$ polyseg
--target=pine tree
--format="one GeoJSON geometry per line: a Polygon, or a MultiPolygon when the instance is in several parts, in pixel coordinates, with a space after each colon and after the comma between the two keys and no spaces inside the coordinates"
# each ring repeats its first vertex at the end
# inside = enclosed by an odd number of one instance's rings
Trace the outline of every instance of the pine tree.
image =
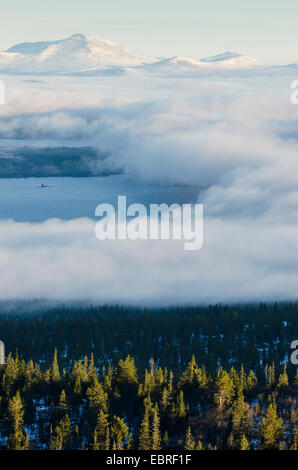
{"type": "Polygon", "coordinates": [[[134,359],[130,356],[128,355],[126,359],[124,361],[122,360],[119,361],[118,366],[116,372],[117,381],[122,384],[138,384],[139,382],[137,371],[134,359]]]}
{"type": "Polygon", "coordinates": [[[246,387],[249,391],[250,390],[257,386],[258,382],[258,380],[255,374],[251,369],[250,371],[247,378],[246,383],[246,387]]]}
{"type": "Polygon", "coordinates": [[[101,409],[98,414],[96,425],[93,436],[93,447],[92,445],[93,450],[109,450],[110,442],[110,436],[108,418],[107,420],[108,415],[104,413],[105,412],[101,409]]]}
{"type": "Polygon", "coordinates": [[[24,411],[22,401],[18,390],[16,394],[12,399],[9,400],[8,407],[8,412],[9,422],[11,433],[9,436],[7,448],[10,450],[27,450],[29,447],[29,439],[27,435],[23,430],[23,423],[24,411]]]}
{"type": "Polygon", "coordinates": [[[151,450],[151,438],[150,433],[149,412],[149,407],[145,405],[145,410],[143,419],[141,425],[139,437],[139,450],[151,450]]]}
{"type": "Polygon", "coordinates": [[[169,375],[167,387],[168,393],[168,397],[171,398],[173,393],[173,372],[171,371],[170,370],[169,375]]]}
{"type": "Polygon", "coordinates": [[[106,430],[105,448],[105,450],[109,450],[110,448],[110,434],[109,425],[107,425],[106,430]]]}
{"type": "Polygon", "coordinates": [[[64,415],[68,413],[69,408],[66,397],[65,390],[63,389],[60,395],[58,406],[59,411],[61,415],[64,415]]]}
{"type": "Polygon", "coordinates": [[[89,388],[87,390],[87,396],[88,400],[89,408],[90,411],[93,416],[97,417],[99,411],[102,410],[107,413],[109,407],[108,402],[108,394],[105,392],[103,387],[101,383],[99,382],[97,378],[95,378],[93,382],[89,388]]]}
{"type": "Polygon", "coordinates": [[[51,372],[51,378],[53,383],[56,383],[60,381],[60,375],[58,362],[57,355],[57,348],[55,348],[54,353],[52,365],[51,372]]]}
{"type": "Polygon", "coordinates": [[[197,376],[196,378],[198,385],[200,389],[206,389],[208,384],[208,378],[206,372],[205,366],[203,364],[202,368],[199,368],[197,372],[197,376]]]}
{"type": "Polygon", "coordinates": [[[132,450],[133,448],[133,434],[131,433],[129,433],[127,445],[127,450],[132,450]]]}
{"type": "Polygon", "coordinates": [[[155,379],[154,375],[151,370],[150,374],[147,369],[145,369],[144,388],[144,393],[146,394],[150,393],[154,390],[155,386],[155,379]]]}
{"type": "Polygon", "coordinates": [[[240,449],[241,451],[245,451],[250,450],[249,442],[248,441],[245,435],[246,434],[242,434],[241,440],[240,443],[240,449]]]}
{"type": "Polygon", "coordinates": [[[164,387],[162,392],[161,403],[160,401],[161,407],[161,409],[164,414],[165,412],[169,406],[170,402],[168,390],[166,387],[164,387]]]}
{"type": "Polygon", "coordinates": [[[71,439],[72,429],[70,420],[68,415],[65,415],[59,422],[55,428],[55,430],[51,437],[49,445],[49,450],[56,450],[71,449],[71,439]]]}
{"type": "Polygon", "coordinates": [[[183,373],[179,381],[179,387],[183,387],[186,384],[188,387],[193,386],[196,380],[198,368],[195,358],[195,356],[193,355],[190,362],[188,364],[186,369],[183,373]]]}
{"type": "Polygon", "coordinates": [[[52,434],[51,437],[49,445],[49,450],[59,450],[59,451],[63,449],[63,439],[62,432],[59,426],[55,428],[55,433],[52,434]]]}
{"type": "Polygon", "coordinates": [[[67,415],[61,419],[59,423],[60,428],[62,432],[63,442],[64,448],[69,449],[70,447],[71,442],[71,438],[72,428],[69,416],[67,415]]]}
{"type": "Polygon", "coordinates": [[[107,391],[111,391],[112,389],[113,371],[112,366],[109,364],[107,371],[104,368],[103,373],[103,381],[104,389],[107,391]]]}
{"type": "Polygon", "coordinates": [[[75,381],[73,392],[75,396],[80,396],[82,392],[82,389],[81,378],[78,376],[75,381]]]}
{"type": "Polygon", "coordinates": [[[239,375],[239,390],[243,391],[244,390],[247,388],[247,379],[243,364],[241,364],[241,367],[239,375]]]}
{"type": "Polygon", "coordinates": [[[163,448],[166,449],[168,448],[169,444],[169,438],[168,433],[169,432],[165,431],[163,439],[163,448]]]}
{"type": "Polygon", "coordinates": [[[289,382],[288,380],[287,367],[285,362],[284,365],[283,371],[280,375],[278,380],[278,384],[277,387],[280,388],[284,388],[288,387],[289,382]]]}
{"type": "Polygon", "coordinates": [[[230,405],[231,401],[234,394],[234,384],[232,379],[228,373],[225,370],[219,369],[217,377],[215,384],[216,390],[214,396],[214,400],[220,411],[223,409],[225,405],[230,405]]]}
{"type": "Polygon", "coordinates": [[[185,447],[184,445],[185,450],[194,450],[195,446],[195,441],[194,441],[191,433],[191,429],[190,426],[188,426],[185,438],[185,447]]]}
{"type": "Polygon", "coordinates": [[[266,383],[268,387],[272,387],[273,384],[274,386],[275,380],[275,365],[273,361],[272,363],[269,367],[267,363],[265,367],[265,373],[266,383]]]}
{"type": "Polygon", "coordinates": [[[184,400],[184,395],[182,390],[180,390],[177,400],[176,409],[176,413],[179,418],[184,418],[186,415],[186,408],[184,400]]]}
{"type": "MultiPolygon", "coordinates": [[[[97,378],[98,379],[97,369],[95,365],[94,354],[92,351],[89,365],[89,369],[88,378],[90,382],[94,382],[97,378]]],[[[87,361],[88,363],[88,358],[87,361]]]]}
{"type": "Polygon", "coordinates": [[[204,448],[202,443],[199,439],[195,448],[195,450],[204,450],[204,448]]]}
{"type": "Polygon", "coordinates": [[[125,423],[124,419],[117,416],[114,416],[111,428],[111,438],[116,444],[116,450],[121,450],[124,448],[125,440],[126,442],[129,436],[129,429],[127,425],[125,423]]]}
{"type": "Polygon", "coordinates": [[[18,356],[17,354],[15,360],[10,352],[6,359],[5,372],[3,376],[2,383],[4,393],[8,398],[11,394],[11,393],[13,386],[16,382],[18,378],[19,374],[20,365],[19,363],[18,356]]]}
{"type": "Polygon", "coordinates": [[[160,426],[160,422],[157,405],[153,408],[152,417],[152,443],[151,450],[159,450],[161,449],[161,445],[160,426]]]}
{"type": "Polygon", "coordinates": [[[233,406],[231,415],[232,419],[232,447],[234,447],[239,450],[241,446],[241,441],[244,434],[248,432],[249,428],[249,412],[250,408],[248,403],[245,402],[243,392],[242,394],[241,387],[233,406]]]}
{"type": "Polygon", "coordinates": [[[269,404],[266,414],[261,423],[262,449],[275,449],[279,447],[279,444],[283,434],[283,420],[277,416],[276,404],[273,400],[273,402],[269,404]]]}
{"type": "Polygon", "coordinates": [[[87,367],[86,361],[84,358],[84,362],[82,365],[82,361],[75,361],[75,362],[70,375],[70,383],[73,389],[73,392],[77,400],[81,394],[82,392],[82,384],[88,383],[90,381],[88,380],[87,367]]]}

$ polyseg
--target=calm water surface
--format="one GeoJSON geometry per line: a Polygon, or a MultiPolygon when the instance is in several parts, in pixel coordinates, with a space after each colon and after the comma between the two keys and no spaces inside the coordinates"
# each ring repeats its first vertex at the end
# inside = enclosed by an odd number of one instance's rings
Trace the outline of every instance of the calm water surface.
{"type": "Polygon", "coordinates": [[[197,187],[165,185],[144,182],[131,177],[119,175],[107,177],[79,178],[52,178],[0,179],[0,219],[12,219],[19,222],[27,221],[38,222],[51,218],[58,218],[66,220],[82,217],[94,218],[95,207],[101,203],[111,203],[116,209],[118,195],[126,195],[128,204],[137,202],[144,204],[148,209],[149,203],[184,203],[197,202],[199,191],[197,187]]]}

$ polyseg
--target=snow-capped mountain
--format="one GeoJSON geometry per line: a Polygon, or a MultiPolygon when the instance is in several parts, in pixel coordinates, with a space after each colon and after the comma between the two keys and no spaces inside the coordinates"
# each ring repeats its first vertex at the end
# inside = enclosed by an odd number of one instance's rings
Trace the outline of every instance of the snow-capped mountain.
{"type": "Polygon", "coordinates": [[[181,76],[196,76],[211,75],[221,71],[224,75],[244,71],[266,70],[267,66],[258,60],[244,55],[228,52],[199,60],[178,56],[161,59],[145,56],[135,53],[119,44],[93,36],[85,36],[81,34],[74,34],[68,38],[54,41],[28,43],[28,42],[17,44],[4,52],[0,53],[0,72],[15,74],[82,74],[98,75],[102,74],[119,75],[126,73],[133,73],[181,76]]]}
{"type": "Polygon", "coordinates": [[[12,47],[5,52],[0,54],[0,70],[9,72],[24,73],[49,73],[78,72],[83,70],[104,68],[111,66],[134,66],[157,61],[155,59],[137,54],[117,43],[105,40],[98,37],[88,37],[81,34],[75,34],[68,38],[56,41],[29,43],[21,43],[12,47]]]}

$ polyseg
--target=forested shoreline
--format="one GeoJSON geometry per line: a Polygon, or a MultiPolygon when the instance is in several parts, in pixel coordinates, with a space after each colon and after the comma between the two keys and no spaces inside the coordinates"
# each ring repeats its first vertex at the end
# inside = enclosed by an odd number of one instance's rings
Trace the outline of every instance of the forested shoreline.
{"type": "Polygon", "coordinates": [[[298,306],[294,304],[193,307],[148,310],[116,306],[80,308],[60,307],[27,314],[13,312],[0,314],[0,338],[6,343],[6,363],[0,370],[0,449],[47,449],[56,450],[69,449],[92,450],[134,449],[147,450],[171,449],[202,450],[255,450],[264,449],[297,450],[298,424],[297,402],[298,380],[297,367],[289,362],[290,346],[296,335],[298,306]]]}

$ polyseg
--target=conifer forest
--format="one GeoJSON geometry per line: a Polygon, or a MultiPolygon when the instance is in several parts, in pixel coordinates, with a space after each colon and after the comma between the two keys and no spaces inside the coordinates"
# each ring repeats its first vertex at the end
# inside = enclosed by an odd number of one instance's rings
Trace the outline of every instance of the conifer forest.
{"type": "Polygon", "coordinates": [[[145,309],[115,306],[87,307],[56,306],[23,313],[16,308],[10,312],[4,311],[0,314],[0,335],[6,347],[5,365],[0,366],[0,448],[11,450],[270,450],[298,450],[298,417],[297,402],[298,380],[297,366],[291,362],[291,345],[298,327],[298,304],[261,304],[254,305],[196,307],[192,306],[160,309],[145,309]]]}

